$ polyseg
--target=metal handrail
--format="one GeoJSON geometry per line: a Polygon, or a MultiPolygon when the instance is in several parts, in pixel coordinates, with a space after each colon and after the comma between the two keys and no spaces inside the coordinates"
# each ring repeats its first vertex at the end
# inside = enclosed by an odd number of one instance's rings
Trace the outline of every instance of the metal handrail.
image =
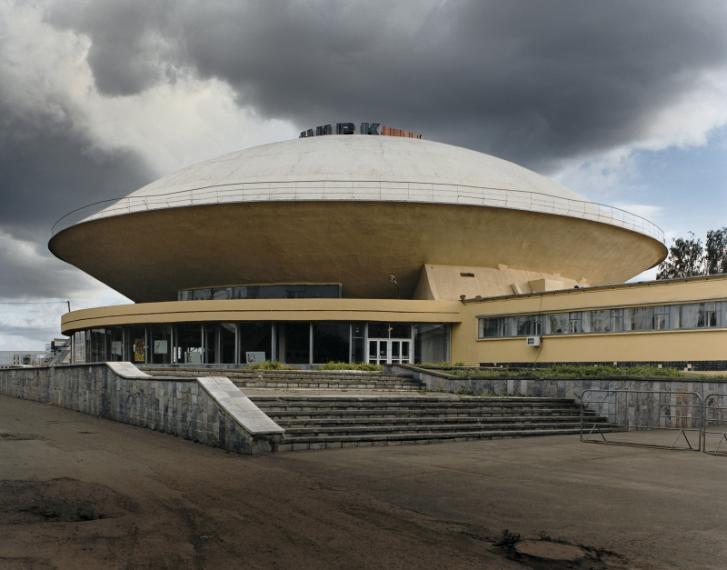
{"type": "Polygon", "coordinates": [[[574,217],[617,226],[646,235],[664,243],[664,232],[660,227],[643,217],[613,206],[529,191],[502,188],[433,183],[382,181],[309,180],[309,181],[220,184],[144,196],[128,196],[99,201],[79,207],[65,214],[54,223],[51,231],[53,235],[77,223],[132,213],[158,209],[245,202],[309,201],[371,201],[455,204],[502,208],[574,217]]]}

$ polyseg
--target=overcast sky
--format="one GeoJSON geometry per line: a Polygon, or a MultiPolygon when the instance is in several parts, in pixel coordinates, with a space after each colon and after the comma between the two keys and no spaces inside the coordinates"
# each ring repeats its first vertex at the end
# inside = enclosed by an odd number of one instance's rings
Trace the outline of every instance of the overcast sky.
{"type": "Polygon", "coordinates": [[[304,128],[335,121],[375,121],[425,133],[426,138],[473,148],[512,160],[555,178],[591,200],[613,204],[646,216],[663,227],[669,237],[727,226],[727,2],[720,0],[636,0],[603,2],[515,0],[306,1],[174,0],[0,0],[0,303],[0,349],[36,349],[56,333],[63,304],[18,304],[70,299],[74,308],[128,301],[123,297],[47,253],[52,222],[69,210],[92,201],[124,195],[152,179],[194,162],[252,145],[294,137],[304,128]]]}

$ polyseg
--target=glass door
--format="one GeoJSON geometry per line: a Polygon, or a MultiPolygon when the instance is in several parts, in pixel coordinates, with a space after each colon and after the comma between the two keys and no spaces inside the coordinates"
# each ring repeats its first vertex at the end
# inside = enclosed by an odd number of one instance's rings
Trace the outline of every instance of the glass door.
{"type": "Polygon", "coordinates": [[[369,339],[368,348],[369,348],[368,357],[368,363],[373,364],[383,365],[386,364],[398,364],[411,362],[411,339],[369,339]]]}
{"type": "Polygon", "coordinates": [[[379,365],[387,363],[388,355],[388,339],[372,339],[370,338],[368,342],[368,362],[371,364],[377,364],[379,365]]]}
{"type": "Polygon", "coordinates": [[[392,364],[411,363],[411,356],[410,358],[411,351],[411,339],[393,339],[388,342],[390,347],[389,352],[388,364],[392,364]]]}

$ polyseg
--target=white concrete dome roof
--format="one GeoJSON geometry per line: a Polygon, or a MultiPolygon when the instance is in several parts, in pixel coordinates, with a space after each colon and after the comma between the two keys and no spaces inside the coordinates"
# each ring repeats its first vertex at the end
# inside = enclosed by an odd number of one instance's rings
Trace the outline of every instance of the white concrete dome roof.
{"type": "Polygon", "coordinates": [[[187,167],[153,182],[121,198],[78,208],[60,219],[53,227],[53,234],[76,224],[110,217],[162,209],[235,203],[332,201],[448,204],[517,210],[572,217],[620,227],[645,235],[664,243],[663,231],[643,217],[609,206],[589,201],[554,181],[511,162],[469,149],[426,140],[387,136],[359,135],[326,135],[278,142],[245,149],[187,167]]]}
{"type": "MultiPolygon", "coordinates": [[[[157,180],[132,193],[133,198],[213,187],[255,183],[341,181],[412,183],[422,185],[433,184],[522,191],[577,200],[586,200],[556,182],[511,162],[465,148],[426,140],[387,136],[353,135],[328,135],[277,142],[245,149],[193,165],[157,180]]],[[[287,194],[284,189],[280,189],[280,194],[287,194]]]]}

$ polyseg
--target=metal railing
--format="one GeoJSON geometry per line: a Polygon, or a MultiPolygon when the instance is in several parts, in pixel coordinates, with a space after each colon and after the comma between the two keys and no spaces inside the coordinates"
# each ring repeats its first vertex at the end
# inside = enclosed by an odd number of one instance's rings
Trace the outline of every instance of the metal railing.
{"type": "Polygon", "coordinates": [[[587,389],[581,395],[581,412],[580,441],[590,443],[600,443],[698,451],[713,455],[727,456],[727,394],[710,393],[703,396],[695,392],[648,391],[593,389],[587,389]],[[639,431],[651,431],[669,430],[678,432],[671,444],[646,442],[633,439],[627,440],[614,438],[614,434],[639,431]],[[595,420],[599,416],[607,418],[605,422],[595,420]],[[690,436],[697,433],[697,444],[690,436]],[[602,394],[598,399],[591,398],[595,394],[602,394]]]}
{"type": "Polygon", "coordinates": [[[723,394],[709,394],[704,401],[704,425],[702,439],[702,448],[705,453],[716,455],[727,455],[727,395],[723,394]]]}
{"type": "Polygon", "coordinates": [[[409,182],[312,180],[314,181],[222,184],[142,196],[128,196],[91,203],[71,211],[56,221],[52,228],[53,235],[77,223],[115,216],[159,209],[248,202],[311,201],[370,201],[450,204],[502,208],[573,217],[613,225],[647,235],[664,243],[664,232],[659,226],[640,216],[615,207],[587,201],[555,196],[536,192],[490,187],[409,182]]]}
{"type": "Polygon", "coordinates": [[[587,389],[581,394],[581,412],[580,441],[590,443],[613,444],[678,450],[699,451],[703,450],[705,409],[703,396],[695,392],[672,392],[668,391],[587,389]],[[631,437],[623,437],[623,433],[649,431],[672,432],[676,434],[674,438],[652,437],[652,441],[645,442],[631,437]],[[594,419],[598,417],[605,417],[607,424],[594,419]]]}

